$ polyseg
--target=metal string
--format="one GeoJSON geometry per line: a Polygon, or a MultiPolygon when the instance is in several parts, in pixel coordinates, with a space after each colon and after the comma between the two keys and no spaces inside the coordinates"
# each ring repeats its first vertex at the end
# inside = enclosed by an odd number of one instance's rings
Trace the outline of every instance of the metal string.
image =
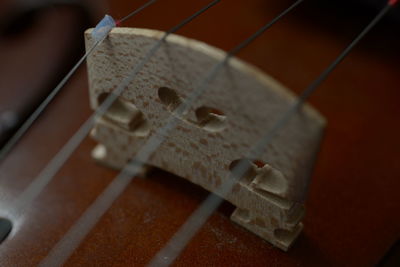
{"type": "Polygon", "coordinates": [[[45,99],[39,106],[28,118],[16,132],[3,147],[0,152],[0,161],[2,161],[27,131],[37,119],[40,115],[59,92],[75,72],[86,59],[95,49],[106,37],[96,42],[85,54],[68,73],[54,89],[50,93],[45,99]]]}
{"type": "Polygon", "coordinates": [[[178,121],[177,117],[187,111],[197,98],[207,89],[207,85],[215,78],[218,73],[231,57],[249,44],[277,22],[281,18],[290,11],[300,4],[304,0],[299,0],[287,9],[277,17],[263,27],[243,42],[230,51],[222,61],[213,67],[206,77],[187,98],[175,111],[176,116],[170,116],[165,125],[152,135],[139,151],[134,158],[96,199],[89,207],[52,250],[45,260],[45,266],[50,266],[48,263],[54,264],[63,255],[69,255],[75,249],[94,226],[106,211],[131,182],[134,177],[141,171],[143,165],[165,139],[171,129],[175,127],[178,121]]]}
{"type": "Polygon", "coordinates": [[[132,17],[136,15],[149,6],[155,3],[158,0],[151,0],[149,1],[137,9],[121,19],[117,21],[117,25],[119,25],[132,17]]]}
{"type": "Polygon", "coordinates": [[[14,209],[22,213],[24,208],[25,208],[35,199],[51,180],[64,164],[70,156],[83,140],[90,131],[93,125],[95,120],[103,115],[123,91],[136,76],[148,61],[161,46],[169,34],[176,31],[220,1],[221,0],[216,0],[176,26],[167,31],[164,35],[149,51],[141,62],[129,73],[127,77],[103,102],[97,109],[84,123],[62,148],[53,158],[49,163],[24,191],[19,198],[15,201],[14,209]]]}
{"type": "MultiPolygon", "coordinates": [[[[102,104],[96,111],[84,124],[55,157],[45,170],[44,174],[40,178],[36,184],[31,187],[31,192],[27,192],[28,201],[32,201],[40,192],[64,163],[68,157],[80,143],[90,130],[95,119],[105,113],[107,110],[117,98],[120,93],[124,90],[151,57],[161,46],[168,36],[170,34],[178,30],[221,1],[215,0],[166,32],[163,36],[149,51],[141,62],[133,70],[123,82],[113,92],[102,104]]],[[[40,266],[58,266],[63,264],[102,215],[102,210],[107,209],[111,203],[98,198],[94,201],[103,209],[88,211],[83,215],[84,221],[91,221],[87,224],[82,224],[80,219],[57,244],[40,264],[40,266]]],[[[118,184],[115,186],[109,186],[108,194],[115,199],[120,194],[118,184]]],[[[130,165],[130,169],[139,169],[143,165],[140,163],[137,165],[130,165]]],[[[125,180],[126,184],[130,182],[129,175],[125,180]]],[[[125,182],[119,180],[117,182],[125,182]]]]}
{"type": "MultiPolygon", "coordinates": [[[[110,96],[101,104],[96,112],[90,116],[78,130],[55,156],[32,182],[28,186],[11,206],[15,213],[22,214],[29,205],[40,193],[47,185],[73,152],[78,146],[90,130],[96,118],[102,116],[116,99],[119,96],[115,94],[110,94],[110,96]]],[[[148,55],[145,59],[135,67],[131,75],[134,77],[149,59],[152,55],[148,55]]],[[[124,87],[128,85],[130,81],[129,78],[122,82],[122,83],[116,90],[119,94],[123,91],[124,87]]],[[[137,14],[137,10],[135,10],[130,14],[137,14]]],[[[143,11],[143,6],[138,9],[143,11]]],[[[150,6],[146,2],[145,7],[150,6]]],[[[155,2],[154,0],[150,4],[155,2]]],[[[153,54],[156,51],[152,51],[153,54]]]]}
{"type": "MultiPolygon", "coordinates": [[[[49,104],[65,85],[73,75],[76,71],[86,59],[97,47],[99,45],[106,39],[107,35],[104,36],[104,37],[94,43],[94,44],[79,60],[74,66],[60,82],[50,93],[45,99],[35,110],[24,122],[15,133],[7,142],[0,151],[0,162],[5,159],[7,155],[13,148],[34,123],[49,104]]],[[[126,16],[118,21],[118,25],[123,22],[137,14],[144,9],[157,1],[158,0],[150,0],[143,5],[126,16]]]]}
{"type": "MultiPolygon", "coordinates": [[[[228,178],[214,194],[210,193],[206,200],[193,212],[187,220],[168,242],[156,255],[148,266],[168,266],[173,263],[194,236],[212,214],[219,206],[223,202],[223,198],[218,197],[217,195],[223,197],[229,193],[237,182],[239,178],[243,176],[249,169],[249,165],[244,162],[240,162],[232,171],[228,178]]],[[[382,19],[390,9],[392,5],[388,3],[368,25],[333,62],[309,87],[307,87],[299,97],[286,112],[282,114],[272,127],[259,141],[256,145],[251,148],[248,159],[255,160],[260,156],[277,132],[283,128],[303,105],[304,103],[338,65],[370,30],[382,19]]]]}

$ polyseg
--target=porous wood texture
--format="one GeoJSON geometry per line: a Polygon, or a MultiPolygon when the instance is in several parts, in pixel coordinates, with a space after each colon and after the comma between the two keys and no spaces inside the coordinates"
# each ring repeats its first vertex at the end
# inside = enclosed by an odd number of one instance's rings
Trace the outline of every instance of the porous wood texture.
{"type": "MultiPolygon", "coordinates": [[[[114,168],[122,168],[135,154],[151,135],[164,125],[170,116],[177,116],[179,120],[176,127],[169,132],[164,141],[147,163],[182,177],[214,193],[219,187],[226,182],[233,168],[241,161],[245,161],[251,147],[266,134],[295,99],[291,93],[274,80],[253,67],[237,59],[232,59],[207,86],[207,90],[184,115],[176,114],[176,109],[192,91],[198,89],[210,70],[224,58],[225,52],[200,42],[172,34],[124,91],[120,97],[96,124],[91,134],[100,144],[93,153],[97,159],[114,168]]],[[[251,168],[240,180],[229,194],[223,197],[238,208],[232,215],[233,220],[279,247],[286,250],[301,231],[301,221],[304,209],[302,204],[325,122],[323,118],[309,106],[305,106],[273,140],[256,161],[248,163],[251,168]]],[[[88,65],[91,105],[94,110],[128,75],[132,68],[140,62],[164,33],[152,30],[125,28],[117,28],[112,31],[109,37],[88,60],[88,65]]],[[[86,34],[87,47],[91,47],[93,43],[89,30],[86,34]]]]}

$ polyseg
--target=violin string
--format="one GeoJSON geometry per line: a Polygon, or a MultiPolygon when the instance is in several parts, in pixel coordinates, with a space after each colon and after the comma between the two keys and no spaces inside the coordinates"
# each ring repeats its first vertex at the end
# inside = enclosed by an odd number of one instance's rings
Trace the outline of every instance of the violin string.
{"type": "MultiPolygon", "coordinates": [[[[118,88],[114,90],[113,94],[104,100],[101,106],[96,111],[96,113],[91,116],[67,143],[56,157],[59,157],[56,162],[50,163],[49,170],[45,172],[43,181],[39,181],[32,190],[36,196],[39,192],[38,189],[43,189],[45,182],[49,183],[48,179],[51,179],[57,171],[63,164],[68,157],[84,138],[90,130],[96,118],[103,115],[124,89],[133,79],[151,57],[161,46],[169,35],[177,31],[184,26],[215,5],[221,1],[219,0],[215,0],[210,3],[166,32],[160,40],[156,42],[146,55],[144,59],[135,67],[126,80],[121,83],[118,88]]],[[[64,239],[60,240],[47,256],[40,264],[40,266],[58,266],[63,264],[69,257],[77,245],[79,245],[81,241],[86,234],[77,235],[77,238],[70,240],[64,239]]],[[[75,227],[73,231],[89,232],[93,225],[86,225],[82,227],[75,227]]],[[[98,213],[91,213],[90,215],[96,222],[102,214],[98,213]]],[[[100,205],[103,206],[108,204],[103,201],[100,205]]],[[[32,195],[29,201],[33,200],[32,195]]]]}
{"type": "Polygon", "coordinates": [[[21,213],[40,193],[47,185],[61,168],[90,131],[96,119],[104,115],[105,113],[123,91],[142,69],[145,65],[161,46],[169,35],[170,34],[175,32],[187,24],[201,14],[219,2],[221,0],[215,0],[209,4],[166,32],[163,36],[148,52],[140,63],[134,67],[127,77],[102,103],[97,109],[83,124],[77,131],[59,151],[39,174],[21,194],[12,206],[15,211],[21,213]]]}
{"type": "Polygon", "coordinates": [[[7,142],[3,147],[0,152],[0,161],[4,160],[7,155],[23,136],[46,108],[48,105],[54,98],[64,86],[67,82],[86,59],[104,39],[103,39],[96,42],[74,66],[61,81],[50,93],[45,99],[19,128],[11,138],[7,142]]]}
{"type": "MultiPolygon", "coordinates": [[[[40,173],[27,187],[14,202],[11,206],[14,213],[22,214],[29,205],[40,193],[47,185],[69,157],[80,143],[88,132],[91,125],[97,116],[95,113],[88,119],[68,142],[56,155],[40,173]]],[[[115,99],[108,97],[100,107],[99,116],[101,116],[105,112],[115,99]]],[[[146,2],[145,4],[129,14],[126,18],[129,16],[129,18],[139,10],[140,11],[149,6],[149,2],[146,2]]],[[[96,41],[94,46],[98,46],[108,35],[108,32],[104,32],[104,36],[100,38],[96,41]]],[[[92,49],[86,53],[93,52],[94,48],[92,46],[92,49]]],[[[151,0],[150,5],[156,2],[151,0]]],[[[112,18],[106,15],[105,19],[112,18]]],[[[100,28],[99,34],[103,33],[100,28]]],[[[123,89],[120,85],[121,91],[123,89]]],[[[42,111],[41,109],[37,114],[42,111]]]]}
{"type": "MultiPolygon", "coordinates": [[[[96,41],[93,45],[78,61],[66,75],[59,83],[47,96],[28,118],[24,122],[2,148],[0,151],[0,162],[5,159],[8,154],[24,135],[38,118],[54,98],[61,90],[77,70],[87,58],[88,56],[92,54],[95,50],[107,37],[108,33],[107,33],[96,41]]],[[[116,26],[120,25],[123,22],[137,14],[144,9],[149,6],[156,2],[158,0],[150,0],[143,5],[126,16],[120,20],[117,21],[116,26]]]]}
{"type": "Polygon", "coordinates": [[[53,158],[47,166],[42,171],[31,183],[24,191],[12,207],[21,213],[25,207],[35,199],[46,186],[65,163],[66,161],[79,145],[90,131],[96,119],[104,115],[107,110],[114,102],[122,92],[136,76],[155,53],[170,34],[175,32],[220,1],[221,0],[215,0],[179,24],[167,31],[163,36],[149,51],[141,62],[128,74],[126,79],[107,97],[97,109],[84,123],[53,158]]]}
{"type": "Polygon", "coordinates": [[[135,156],[109,185],[86,210],[58,243],[54,247],[44,261],[46,263],[42,266],[49,266],[59,261],[61,256],[66,261],[66,255],[70,255],[73,251],[81,242],[116,199],[122,193],[132,180],[141,170],[144,164],[164,140],[170,130],[174,127],[178,121],[177,117],[185,113],[199,96],[207,89],[207,85],[211,82],[226,63],[237,53],[248,45],[292,10],[305,0],[298,0],[292,5],[244,41],[227,53],[224,59],[214,66],[206,76],[187,98],[184,102],[177,107],[174,112],[176,116],[170,116],[165,125],[152,135],[135,156]]]}
{"type": "Polygon", "coordinates": [[[143,5],[126,16],[121,19],[116,21],[116,23],[118,26],[120,25],[127,20],[128,20],[139,13],[146,8],[153,4],[159,0],[150,0],[143,5]]]}
{"type": "MultiPolygon", "coordinates": [[[[223,197],[230,193],[232,189],[237,182],[249,169],[249,165],[244,162],[240,162],[233,169],[227,180],[220,187],[214,194],[212,192],[193,213],[189,217],[162,249],[156,255],[148,265],[153,267],[168,266],[173,263],[194,236],[223,201],[223,197]]],[[[248,159],[255,160],[259,157],[273,138],[284,126],[288,124],[290,120],[301,108],[305,102],[316,90],[329,75],[345,58],[360,41],[387,13],[398,1],[391,0],[367,26],[323,72],[320,76],[316,79],[305,89],[294,103],[279,118],[260,140],[250,150],[248,159]]]]}

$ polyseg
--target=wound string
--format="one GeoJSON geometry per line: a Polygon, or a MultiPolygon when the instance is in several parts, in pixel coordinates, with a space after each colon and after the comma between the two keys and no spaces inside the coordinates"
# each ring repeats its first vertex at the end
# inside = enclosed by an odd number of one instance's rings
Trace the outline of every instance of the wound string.
{"type": "MultiPolygon", "coordinates": [[[[190,216],[187,220],[161,250],[156,255],[148,266],[169,266],[180,254],[194,236],[212,214],[219,206],[223,202],[223,198],[218,197],[217,195],[223,197],[229,193],[237,182],[239,178],[243,176],[249,169],[249,165],[242,161],[233,168],[232,172],[228,178],[214,194],[211,193],[206,199],[190,216]]],[[[302,106],[310,96],[338,65],[370,30],[378,23],[396,2],[391,0],[368,25],[333,62],[308,88],[304,90],[300,96],[285,113],[284,112],[271,128],[257,144],[251,148],[248,159],[252,160],[256,160],[279,130],[283,128],[302,106]]]]}
{"type": "MultiPolygon", "coordinates": [[[[68,157],[79,144],[90,130],[95,118],[102,115],[108,109],[118,96],[115,92],[120,94],[124,89],[133,79],[145,64],[158,49],[169,35],[170,34],[175,32],[190,22],[216,4],[221,0],[215,0],[165,33],[163,37],[150,49],[145,58],[140,64],[135,67],[128,77],[102,104],[97,110],[95,114],[86,121],[85,123],[64,147],[61,151],[60,158],[57,162],[50,164],[51,173],[46,173],[46,180],[53,176],[58,171],[52,166],[61,167],[63,163],[60,165],[61,161],[65,161],[68,157]]],[[[79,220],[55,246],[40,264],[40,266],[58,266],[63,264],[102,215],[102,209],[107,210],[111,203],[97,198],[94,203],[103,208],[94,210],[90,210],[90,207],[79,220]],[[83,221],[89,223],[80,223],[84,217],[83,221]]],[[[115,195],[115,199],[120,193],[118,189],[112,188],[108,190],[110,195],[115,195]]],[[[127,179],[129,184],[130,179],[127,179]]]]}
{"type": "Polygon", "coordinates": [[[300,4],[304,0],[299,0],[247,39],[231,50],[221,62],[214,66],[206,76],[187,98],[186,100],[175,109],[175,116],[170,116],[165,125],[152,135],[139,151],[136,156],[95,200],[52,250],[44,261],[46,263],[42,266],[49,266],[57,262],[60,257],[65,257],[71,253],[80,243],[103,215],[109,208],[117,197],[122,193],[132,180],[141,170],[143,165],[157,148],[165,139],[171,129],[176,126],[178,121],[177,117],[187,111],[194,102],[207,88],[208,83],[212,81],[230,58],[275,24],[281,18],[300,4]]]}
{"type": "Polygon", "coordinates": [[[103,115],[128,85],[136,76],[148,61],[156,52],[161,46],[169,34],[175,32],[212,6],[219,2],[221,0],[215,0],[204,8],[182,22],[165,33],[163,37],[151,48],[140,63],[134,67],[127,77],[102,103],[93,114],[89,117],[72,137],[68,141],[52,159],[36,178],[28,186],[12,206],[15,211],[22,213],[24,208],[26,208],[40,193],[47,185],[61,168],[66,161],[79,145],[90,131],[93,125],[95,120],[103,115]]]}
{"type": "MultiPolygon", "coordinates": [[[[137,14],[144,9],[157,1],[158,0],[150,0],[140,7],[132,12],[122,19],[118,21],[113,25],[107,24],[103,28],[107,28],[97,35],[97,39],[93,46],[85,53],[73,67],[53,90],[49,94],[34,111],[24,122],[2,148],[0,151],[0,162],[5,159],[7,155],[29,129],[42,113],[54,98],[66,84],[76,71],[86,59],[107,37],[112,28],[119,25],[123,22],[137,14]]],[[[99,24],[103,22],[108,16],[106,16],[99,24]]]]}

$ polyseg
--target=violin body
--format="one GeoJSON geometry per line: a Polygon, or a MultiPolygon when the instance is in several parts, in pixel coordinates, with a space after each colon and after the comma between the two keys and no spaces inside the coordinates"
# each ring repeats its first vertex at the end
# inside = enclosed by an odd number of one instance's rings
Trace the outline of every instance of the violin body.
{"type": "Polygon", "coordinates": [[[96,12],[90,12],[84,8],[82,3],[79,4],[73,1],[61,3],[46,4],[42,1],[36,1],[29,4],[22,1],[1,1],[0,6],[0,56],[1,60],[0,67],[1,76],[0,89],[0,146],[5,142],[49,92],[56,86],[64,73],[71,68],[80,55],[83,42],[81,36],[83,31],[90,26],[96,12]]]}
{"type": "MultiPolygon", "coordinates": [[[[400,235],[399,163],[400,131],[397,117],[400,113],[398,85],[400,81],[397,65],[399,54],[396,48],[400,42],[394,37],[396,30],[384,23],[363,41],[322,86],[309,101],[327,118],[328,124],[317,159],[306,203],[307,211],[303,220],[305,227],[294,246],[287,252],[283,252],[228,219],[235,207],[226,202],[210,218],[176,261],[176,265],[213,266],[267,266],[271,265],[288,266],[371,266],[377,264],[400,235]]],[[[52,181],[23,215],[11,210],[8,204],[13,202],[92,112],[89,105],[87,72],[83,68],[70,82],[0,166],[0,217],[8,217],[13,224],[12,232],[0,245],[0,266],[36,266],[115,177],[118,172],[95,163],[91,157],[91,151],[97,144],[89,138],[84,141],[52,181]]],[[[65,266],[144,266],[160,250],[207,195],[205,190],[169,173],[154,169],[144,178],[135,179],[94,227],[68,260],[65,266]]],[[[314,9],[311,1],[292,13],[237,56],[255,65],[297,93],[307,86],[338,54],[361,29],[363,16],[356,23],[345,17],[339,21],[326,10],[314,9]]],[[[180,35],[200,40],[225,50],[237,44],[286,7],[290,1],[260,1],[243,4],[238,1],[223,2],[180,31],[180,35]]],[[[129,26],[141,27],[165,30],[201,7],[206,1],[181,2],[183,1],[162,1],[130,20],[129,26]]],[[[113,1],[111,13],[119,15],[133,8],[131,1],[113,1]]]]}

